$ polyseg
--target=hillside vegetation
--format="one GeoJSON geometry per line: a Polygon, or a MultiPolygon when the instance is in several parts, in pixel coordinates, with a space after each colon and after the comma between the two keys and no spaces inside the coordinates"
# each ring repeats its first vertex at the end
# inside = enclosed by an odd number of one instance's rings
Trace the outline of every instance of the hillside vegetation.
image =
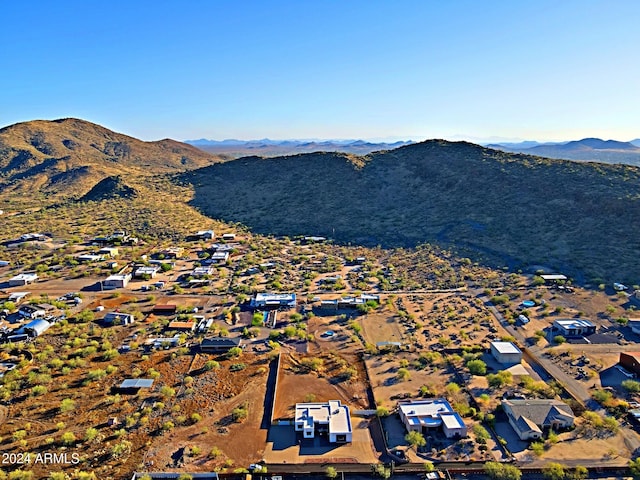
{"type": "Polygon", "coordinates": [[[477,260],[485,260],[494,265],[521,269],[531,265],[542,265],[571,274],[580,282],[616,278],[629,283],[636,279],[636,260],[640,251],[637,219],[640,213],[640,171],[637,167],[552,160],[517,154],[509,154],[467,143],[434,140],[360,157],[336,153],[309,154],[267,159],[250,157],[182,174],[179,181],[194,184],[195,196],[191,203],[211,217],[242,223],[261,233],[323,235],[340,241],[388,247],[412,247],[426,241],[455,248],[477,260]]]}
{"type": "Polygon", "coordinates": [[[105,177],[126,174],[131,178],[169,172],[183,171],[208,165],[221,159],[189,145],[167,139],[155,142],[146,142],[114,132],[95,124],[77,119],[63,119],[52,121],[35,121],[20,123],[0,129],[0,189],[3,193],[30,194],[40,193],[48,196],[67,197],[77,197],[84,194],[105,177]]]}

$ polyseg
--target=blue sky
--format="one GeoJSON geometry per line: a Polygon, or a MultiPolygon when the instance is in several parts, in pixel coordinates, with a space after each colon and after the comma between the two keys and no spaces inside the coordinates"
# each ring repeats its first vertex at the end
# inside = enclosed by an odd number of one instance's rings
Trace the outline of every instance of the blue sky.
{"type": "Polygon", "coordinates": [[[430,138],[571,140],[590,136],[628,140],[640,137],[640,2],[633,0],[601,1],[577,0],[485,1],[376,0],[330,1],[176,1],[112,0],[108,2],[26,0],[0,2],[0,127],[25,120],[79,117],[143,139],[306,138],[424,139],[430,138]]]}

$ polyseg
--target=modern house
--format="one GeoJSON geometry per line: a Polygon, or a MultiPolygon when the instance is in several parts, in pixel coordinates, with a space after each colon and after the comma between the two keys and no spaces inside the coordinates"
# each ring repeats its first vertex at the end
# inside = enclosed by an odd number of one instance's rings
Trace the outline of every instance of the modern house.
{"type": "Polygon", "coordinates": [[[551,332],[552,336],[561,335],[568,338],[587,336],[596,333],[596,325],[590,321],[576,318],[571,319],[563,319],[555,320],[552,325],[551,332]]]}
{"type": "Polygon", "coordinates": [[[501,364],[519,364],[522,360],[522,352],[516,345],[510,342],[493,341],[490,345],[490,350],[493,357],[501,364]]]}
{"type": "Polygon", "coordinates": [[[51,327],[51,323],[47,322],[46,320],[40,319],[35,319],[18,329],[15,333],[21,333],[26,334],[32,337],[37,337],[39,336],[51,327]]]}
{"type": "Polygon", "coordinates": [[[19,307],[18,314],[22,317],[28,319],[35,319],[46,316],[46,310],[36,305],[27,304],[19,307]]]}
{"type": "Polygon", "coordinates": [[[121,275],[112,275],[103,281],[103,289],[110,289],[125,288],[128,284],[132,278],[131,274],[125,274],[121,275]]]}
{"type": "Polygon", "coordinates": [[[195,278],[201,278],[212,275],[215,271],[215,269],[210,266],[199,266],[201,267],[197,267],[191,272],[191,276],[195,278]]]}
{"type": "Polygon", "coordinates": [[[521,440],[532,440],[541,438],[543,434],[543,429],[548,428],[557,430],[563,428],[570,428],[574,423],[575,417],[572,410],[568,405],[561,401],[553,399],[512,399],[502,401],[502,407],[508,418],[510,424],[521,440]]]}
{"type": "Polygon", "coordinates": [[[349,407],[341,404],[340,400],[332,400],[324,403],[297,403],[295,410],[295,431],[302,432],[304,438],[314,438],[316,433],[327,432],[330,443],[350,443],[352,440],[352,428],[349,407]]]}
{"type": "Polygon", "coordinates": [[[235,240],[236,235],[232,233],[226,233],[222,235],[222,240],[227,241],[231,241],[235,240]]]}
{"type": "Polygon", "coordinates": [[[637,375],[640,375],[640,352],[621,352],[619,359],[619,365],[628,371],[637,375]]]}
{"type": "Polygon", "coordinates": [[[208,260],[211,263],[217,264],[226,263],[229,258],[229,251],[217,251],[213,253],[212,253],[208,260]]]}
{"type": "Polygon", "coordinates": [[[292,308],[296,308],[296,294],[294,293],[277,294],[267,293],[256,293],[255,297],[250,302],[250,307],[255,309],[260,308],[278,308],[276,307],[292,308]]]}
{"type": "Polygon", "coordinates": [[[398,406],[400,417],[408,431],[416,431],[425,434],[431,429],[437,429],[441,428],[447,438],[461,438],[467,436],[467,428],[461,417],[451,406],[446,399],[441,398],[437,399],[416,401],[400,402],[398,406]]]}
{"type": "Polygon", "coordinates": [[[160,271],[161,267],[154,265],[150,266],[141,266],[135,269],[134,276],[137,278],[144,278],[146,277],[151,278],[155,278],[158,272],[160,271]]]}
{"type": "Polygon", "coordinates": [[[176,259],[182,257],[184,253],[184,248],[182,247],[171,247],[164,250],[159,254],[165,258],[172,259],[176,259]]]}
{"type": "Polygon", "coordinates": [[[365,304],[369,301],[374,301],[379,303],[379,295],[372,295],[364,294],[357,297],[343,297],[336,299],[323,300],[320,304],[320,308],[332,310],[347,309],[354,309],[361,305],[365,304]]]}
{"type": "Polygon", "coordinates": [[[215,238],[215,234],[214,230],[202,230],[188,236],[188,240],[211,240],[215,238]]]}
{"type": "Polygon", "coordinates": [[[13,277],[9,279],[9,287],[20,286],[24,286],[34,282],[38,280],[38,275],[34,273],[24,273],[13,277]]]}
{"type": "Polygon", "coordinates": [[[123,313],[117,312],[108,312],[103,319],[103,323],[110,325],[127,325],[135,321],[134,315],[130,314],[123,313]]]}
{"type": "Polygon", "coordinates": [[[235,347],[240,347],[242,342],[241,338],[217,337],[203,339],[200,345],[201,352],[206,353],[224,353],[235,347]]]}

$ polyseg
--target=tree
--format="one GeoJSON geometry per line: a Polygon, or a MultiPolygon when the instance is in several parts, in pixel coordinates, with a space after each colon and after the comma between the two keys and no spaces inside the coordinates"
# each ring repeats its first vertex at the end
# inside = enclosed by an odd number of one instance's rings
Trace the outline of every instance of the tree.
{"type": "Polygon", "coordinates": [[[410,377],[410,372],[405,368],[399,368],[396,375],[399,380],[403,381],[407,381],[410,377]]]}
{"type": "Polygon", "coordinates": [[[426,440],[421,432],[415,431],[409,431],[405,437],[405,441],[411,445],[412,447],[416,449],[420,447],[424,447],[426,444],[426,440]]]}
{"type": "Polygon", "coordinates": [[[92,427],[90,427],[86,430],[84,439],[89,442],[90,442],[97,438],[97,437],[99,433],[97,429],[92,427]]]}
{"type": "Polygon", "coordinates": [[[566,475],[565,466],[559,463],[554,462],[550,462],[543,467],[542,471],[545,478],[549,480],[563,480],[566,475]]]}
{"type": "Polygon", "coordinates": [[[61,438],[63,446],[64,445],[71,445],[75,443],[76,439],[76,438],[73,432],[68,431],[63,434],[61,438]]]}
{"type": "Polygon", "coordinates": [[[486,462],[484,468],[485,471],[489,477],[495,480],[520,480],[522,475],[521,471],[516,467],[512,465],[504,464],[497,462],[486,462]]]}
{"type": "Polygon", "coordinates": [[[640,457],[637,458],[629,461],[629,465],[630,471],[634,478],[640,478],[640,457]]]}
{"type": "Polygon", "coordinates": [[[337,477],[338,473],[335,467],[329,466],[328,466],[325,471],[326,476],[330,479],[334,479],[337,477]]]}
{"type": "Polygon", "coordinates": [[[479,359],[469,360],[466,365],[472,375],[482,376],[486,374],[486,363],[479,359]]]}
{"type": "Polygon", "coordinates": [[[573,472],[570,472],[566,475],[572,480],[583,480],[587,478],[589,474],[589,473],[588,469],[584,466],[580,465],[576,466],[576,467],[573,472]]]}
{"type": "Polygon", "coordinates": [[[623,381],[622,381],[621,385],[623,388],[629,392],[635,393],[640,392],[640,382],[639,382],[635,380],[628,379],[623,381]]]}
{"type": "Polygon", "coordinates": [[[565,337],[561,335],[556,335],[558,336],[554,336],[553,341],[557,344],[562,344],[566,342],[566,338],[565,337]]]}

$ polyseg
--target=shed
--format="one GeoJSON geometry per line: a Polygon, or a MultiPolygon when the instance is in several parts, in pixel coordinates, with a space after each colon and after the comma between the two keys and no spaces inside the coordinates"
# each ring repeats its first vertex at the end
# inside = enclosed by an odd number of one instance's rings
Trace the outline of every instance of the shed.
{"type": "Polygon", "coordinates": [[[23,333],[28,335],[32,337],[37,337],[39,336],[51,327],[51,324],[45,320],[41,319],[36,319],[21,327],[18,331],[18,333],[23,333]]]}
{"type": "Polygon", "coordinates": [[[490,343],[490,350],[493,357],[501,364],[519,364],[522,360],[522,352],[516,345],[511,342],[500,342],[496,341],[490,343]]]}
{"type": "Polygon", "coordinates": [[[176,313],[177,309],[177,305],[171,304],[156,304],[153,308],[153,313],[157,315],[172,315],[176,313]]]}

